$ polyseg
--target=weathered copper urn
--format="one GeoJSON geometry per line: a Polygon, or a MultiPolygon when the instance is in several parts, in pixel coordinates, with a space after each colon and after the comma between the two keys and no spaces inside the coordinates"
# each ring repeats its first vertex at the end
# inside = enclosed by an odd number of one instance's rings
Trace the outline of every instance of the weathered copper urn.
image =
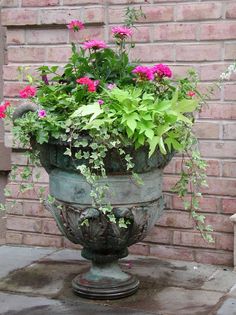
{"type": "Polygon", "coordinates": [[[41,159],[43,166],[49,171],[50,187],[50,193],[56,200],[54,204],[46,204],[47,209],[51,212],[55,219],[61,232],[72,242],[83,245],[82,256],[92,261],[92,266],[88,272],[78,275],[72,282],[73,290],[78,294],[86,298],[103,299],[114,299],[124,297],[132,294],[138,289],[139,281],[133,276],[122,271],[118,264],[118,259],[128,256],[128,247],[142,240],[161,215],[163,210],[162,183],[162,170],[172,156],[163,157],[158,151],[148,160],[148,148],[143,148],[130,153],[134,157],[135,169],[142,179],[143,185],[138,185],[123,169],[122,163],[112,151],[107,157],[106,164],[108,175],[106,179],[101,180],[101,185],[108,184],[109,188],[106,199],[113,207],[114,216],[118,219],[123,218],[129,222],[128,227],[123,228],[112,222],[99,210],[91,206],[92,202],[90,195],[91,188],[82,175],[75,172],[75,166],[72,162],[70,157],[64,155],[65,147],[61,144],[55,142],[41,147],[41,159]],[[80,225],[87,218],[88,225],[80,225]]]}

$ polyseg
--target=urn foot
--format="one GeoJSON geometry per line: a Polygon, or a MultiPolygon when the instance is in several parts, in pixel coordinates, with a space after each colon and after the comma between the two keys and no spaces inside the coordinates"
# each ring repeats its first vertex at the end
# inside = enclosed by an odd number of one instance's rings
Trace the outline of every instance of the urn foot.
{"type": "Polygon", "coordinates": [[[93,263],[91,268],[88,272],[78,275],[72,282],[72,286],[75,293],[82,297],[92,299],[117,299],[129,296],[135,293],[139,286],[139,282],[135,276],[126,273],[121,270],[119,266],[117,261],[111,263],[101,264],[93,263]]]}

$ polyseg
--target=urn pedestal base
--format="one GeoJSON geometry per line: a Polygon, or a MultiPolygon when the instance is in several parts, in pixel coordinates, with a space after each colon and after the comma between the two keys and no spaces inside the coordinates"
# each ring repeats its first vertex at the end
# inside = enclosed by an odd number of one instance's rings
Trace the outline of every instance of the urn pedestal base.
{"type": "Polygon", "coordinates": [[[129,296],[135,293],[139,286],[139,282],[135,276],[125,273],[121,270],[119,266],[117,261],[112,263],[102,264],[97,264],[93,263],[91,268],[88,272],[80,274],[72,280],[72,287],[75,293],[82,297],[86,298],[95,299],[117,299],[129,296]]]}

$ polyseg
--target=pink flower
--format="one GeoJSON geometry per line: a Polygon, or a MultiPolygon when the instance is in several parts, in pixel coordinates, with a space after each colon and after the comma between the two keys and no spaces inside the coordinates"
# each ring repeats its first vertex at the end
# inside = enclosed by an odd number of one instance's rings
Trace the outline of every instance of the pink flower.
{"type": "Polygon", "coordinates": [[[39,118],[43,118],[47,116],[46,111],[47,110],[42,109],[40,110],[38,110],[38,116],[39,118]]]}
{"type": "Polygon", "coordinates": [[[7,107],[10,106],[10,102],[9,101],[5,101],[4,103],[0,105],[0,118],[5,118],[6,116],[5,112],[6,112],[7,107]]]}
{"type": "Polygon", "coordinates": [[[72,20],[67,26],[67,28],[76,32],[77,31],[84,29],[84,24],[78,20],[72,20]]]}
{"type": "Polygon", "coordinates": [[[166,65],[162,64],[158,64],[152,67],[152,69],[153,74],[154,74],[162,78],[163,76],[170,77],[172,76],[172,72],[170,68],[166,65]]]}
{"type": "Polygon", "coordinates": [[[99,105],[103,105],[104,103],[105,102],[101,99],[98,100],[99,105]]]}
{"type": "Polygon", "coordinates": [[[87,41],[83,43],[83,46],[82,46],[84,50],[88,49],[92,49],[95,50],[107,48],[107,46],[105,42],[104,41],[96,40],[89,40],[91,41],[87,41]]]}
{"type": "Polygon", "coordinates": [[[133,29],[132,31],[130,28],[123,26],[117,26],[112,28],[112,34],[116,37],[123,39],[127,37],[131,37],[133,33],[133,29]]]}
{"type": "Polygon", "coordinates": [[[88,89],[89,92],[95,92],[96,90],[96,88],[95,81],[94,81],[87,77],[83,77],[78,79],[77,78],[76,82],[82,85],[86,85],[88,89]]]}
{"type": "Polygon", "coordinates": [[[110,91],[111,90],[115,88],[116,88],[116,84],[110,83],[107,85],[107,87],[110,91]]]}
{"type": "Polygon", "coordinates": [[[185,94],[190,97],[193,97],[197,94],[193,91],[189,91],[185,94]]]}
{"type": "Polygon", "coordinates": [[[148,68],[150,67],[144,66],[136,66],[136,68],[132,70],[132,73],[136,73],[142,81],[143,80],[148,80],[150,81],[154,79],[154,75],[152,69],[148,68]]]}
{"type": "Polygon", "coordinates": [[[25,98],[34,97],[36,94],[37,89],[35,87],[31,86],[26,86],[24,89],[19,92],[19,94],[21,98],[25,98]]]}

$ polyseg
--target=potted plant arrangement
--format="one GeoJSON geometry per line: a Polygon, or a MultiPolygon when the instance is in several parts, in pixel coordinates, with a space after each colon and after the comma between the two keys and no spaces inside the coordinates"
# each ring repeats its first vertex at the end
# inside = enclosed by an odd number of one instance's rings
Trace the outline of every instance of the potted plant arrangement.
{"type": "MultiPolygon", "coordinates": [[[[199,187],[205,183],[205,163],[201,160],[197,147],[197,142],[192,130],[194,119],[194,113],[201,109],[202,97],[197,88],[197,77],[192,70],[185,78],[174,81],[172,77],[172,71],[167,65],[161,64],[146,66],[129,60],[127,51],[135,45],[132,43],[133,25],[138,13],[129,9],[125,25],[111,28],[115,47],[108,47],[105,42],[97,39],[83,42],[81,46],[72,45],[72,55],[62,71],[56,66],[43,66],[39,68],[40,80],[28,76],[29,84],[20,93],[20,97],[26,99],[27,103],[13,110],[7,101],[0,106],[0,117],[13,119],[14,125],[13,129],[15,137],[34,157],[38,157],[41,164],[49,174],[50,195],[45,204],[54,217],[61,232],[72,242],[83,246],[82,255],[92,261],[92,267],[88,272],[78,275],[72,282],[73,290],[80,295],[88,298],[113,299],[131,295],[137,290],[139,282],[135,277],[122,271],[118,264],[118,259],[127,256],[129,246],[143,239],[163,212],[162,181],[163,170],[175,153],[186,153],[187,157],[179,181],[174,188],[181,198],[186,196],[190,190],[191,201],[184,202],[205,240],[211,241],[210,227],[204,225],[204,216],[197,214],[199,193],[199,187]]],[[[67,26],[71,31],[82,32],[84,27],[82,22],[74,20],[67,26]]]]}

